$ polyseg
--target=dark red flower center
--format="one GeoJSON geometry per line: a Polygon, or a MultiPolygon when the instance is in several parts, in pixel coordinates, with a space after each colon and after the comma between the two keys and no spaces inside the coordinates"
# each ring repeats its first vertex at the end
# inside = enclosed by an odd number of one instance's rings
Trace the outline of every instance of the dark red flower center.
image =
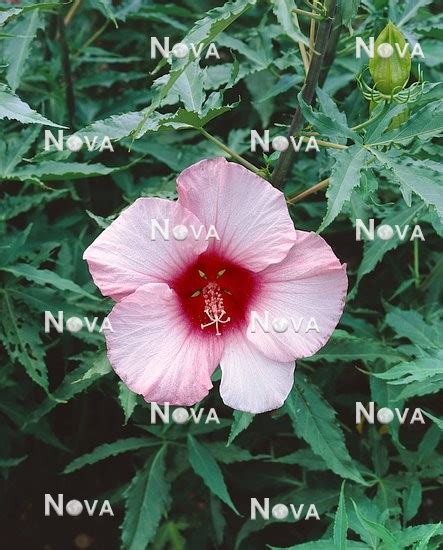
{"type": "Polygon", "coordinates": [[[240,325],[247,322],[248,307],[257,290],[257,275],[242,267],[213,252],[206,252],[201,255],[190,265],[171,283],[171,287],[178,295],[184,310],[191,324],[200,331],[209,335],[219,335],[240,325]]]}

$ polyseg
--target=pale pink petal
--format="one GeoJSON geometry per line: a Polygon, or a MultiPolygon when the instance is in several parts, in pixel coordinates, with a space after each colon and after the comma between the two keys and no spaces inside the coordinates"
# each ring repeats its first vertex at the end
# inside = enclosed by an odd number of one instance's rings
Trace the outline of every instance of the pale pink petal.
{"type": "Polygon", "coordinates": [[[287,208],[283,194],[266,181],[238,164],[226,161],[223,157],[201,161],[184,170],[176,180],[180,203],[195,214],[205,225],[207,230],[212,224],[221,240],[212,239],[207,250],[214,250],[234,262],[253,271],[260,271],[266,267],[283,259],[295,241],[296,235],[287,208]]]}
{"type": "Polygon", "coordinates": [[[175,202],[154,198],[140,198],[130,206],[107,228],[99,236],[86,250],[83,257],[88,262],[90,273],[103,295],[110,296],[116,301],[131,293],[141,285],[151,282],[169,282],[187,264],[207,248],[206,232],[198,233],[201,223],[194,215],[175,202]],[[176,240],[172,231],[177,225],[184,225],[190,232],[185,240],[176,240]],[[156,224],[158,224],[165,235],[169,236],[169,240],[165,240],[156,224]]]}
{"type": "Polygon", "coordinates": [[[282,406],[293,385],[295,362],[279,362],[271,360],[263,355],[240,333],[236,333],[226,343],[220,364],[222,371],[222,378],[220,388],[220,394],[225,404],[237,410],[253,413],[260,413],[276,409],[282,406]]]}
{"type": "Polygon", "coordinates": [[[192,405],[204,398],[212,386],[211,375],[217,366],[221,356],[223,344],[221,339],[197,333],[189,324],[183,313],[175,292],[163,283],[151,283],[141,287],[115,305],[109,317],[112,330],[106,330],[106,339],[110,363],[119,376],[133,392],[143,395],[148,402],[168,403],[178,405],[192,405]]]}
{"type": "Polygon", "coordinates": [[[287,361],[313,355],[328,341],[342,314],[346,297],[347,283],[346,266],[341,264],[323,238],[313,233],[297,231],[297,242],[283,261],[279,264],[271,266],[261,273],[261,288],[250,309],[256,312],[254,323],[249,323],[248,338],[265,356],[278,361],[287,361]],[[271,322],[283,318],[290,324],[286,332],[275,332],[271,322]]]}

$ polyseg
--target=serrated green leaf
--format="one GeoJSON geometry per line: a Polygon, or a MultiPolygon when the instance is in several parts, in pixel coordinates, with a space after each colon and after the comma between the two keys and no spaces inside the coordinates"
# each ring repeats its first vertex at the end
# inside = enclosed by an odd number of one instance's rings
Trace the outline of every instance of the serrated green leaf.
{"type": "Polygon", "coordinates": [[[57,199],[66,194],[69,190],[63,189],[61,190],[55,190],[51,192],[42,192],[31,195],[12,196],[6,195],[2,198],[2,202],[0,204],[0,221],[6,221],[39,205],[44,204],[57,199]]]}
{"type": "Polygon", "coordinates": [[[406,166],[399,163],[398,159],[386,154],[371,149],[371,151],[382,164],[392,171],[395,180],[409,192],[413,192],[419,196],[427,205],[431,205],[435,207],[440,220],[443,222],[443,185],[442,185],[428,177],[428,173],[421,169],[412,165],[406,166]]]}
{"type": "Polygon", "coordinates": [[[360,182],[360,173],[369,157],[369,153],[359,145],[354,145],[334,155],[336,160],[331,173],[329,185],[326,194],[328,199],[327,212],[318,231],[321,232],[336,218],[341,211],[346,201],[350,200],[352,191],[360,182]]]}
{"type": "Polygon", "coordinates": [[[423,140],[440,135],[443,130],[443,110],[441,105],[441,101],[435,101],[422,108],[410,117],[408,121],[400,127],[372,139],[368,139],[368,145],[371,140],[370,146],[377,146],[395,144],[406,144],[416,138],[423,140]]]}
{"type": "Polygon", "coordinates": [[[341,488],[339,501],[336,513],[335,515],[333,532],[334,536],[334,546],[335,550],[347,550],[347,540],[348,520],[346,511],[346,507],[344,494],[344,490],[345,482],[343,482],[341,488]]]}
{"type": "Polygon", "coordinates": [[[342,431],[335,419],[335,412],[323,398],[315,386],[304,381],[301,376],[296,376],[295,384],[284,406],[291,419],[295,433],[309,444],[314,452],[323,458],[332,471],[343,478],[349,478],[361,484],[366,484],[349,454],[346,448],[342,431]]]}
{"type": "Polygon", "coordinates": [[[255,415],[253,413],[249,413],[240,411],[234,411],[233,416],[233,421],[231,427],[230,433],[228,438],[227,445],[228,446],[233,442],[236,437],[250,425],[253,420],[255,415]]]}
{"type": "Polygon", "coordinates": [[[125,424],[127,423],[133,412],[137,403],[137,395],[128,388],[123,382],[119,382],[119,400],[124,414],[125,420],[125,424]]]}
{"type": "MultiPolygon", "coordinates": [[[[356,288],[363,277],[367,274],[371,272],[382,259],[387,252],[398,247],[402,242],[395,232],[393,238],[387,240],[375,239],[365,245],[363,258],[358,269],[357,276],[356,288]]],[[[411,224],[423,207],[423,204],[417,204],[407,209],[404,208],[394,215],[390,215],[382,219],[382,224],[387,224],[393,227],[397,225],[400,227],[411,224]]]]}
{"type": "Polygon", "coordinates": [[[161,518],[166,514],[171,501],[169,484],[166,480],[166,467],[165,463],[166,447],[162,447],[147,465],[135,475],[126,493],[126,512],[122,528],[122,540],[124,548],[128,550],[144,550],[154,537],[161,518]]]}
{"type": "Polygon", "coordinates": [[[17,170],[8,177],[15,179],[26,180],[29,178],[37,178],[43,181],[66,180],[70,180],[81,179],[86,177],[90,177],[107,175],[113,172],[115,168],[108,167],[98,163],[91,163],[91,164],[76,162],[68,162],[46,161],[33,166],[29,166],[17,170]]]}
{"type": "Polygon", "coordinates": [[[397,542],[393,534],[388,531],[388,529],[381,524],[367,519],[361,514],[354,500],[352,500],[355,511],[358,518],[363,527],[372,535],[382,540],[386,545],[387,550],[400,550],[401,548],[397,542]]]}
{"type": "Polygon", "coordinates": [[[198,442],[190,433],[188,436],[188,458],[195,473],[202,478],[204,482],[209,489],[213,493],[232,509],[238,516],[239,514],[228,493],[222,473],[217,463],[205,446],[198,442]]]}
{"type": "Polygon", "coordinates": [[[28,104],[24,102],[5,85],[0,84],[0,120],[5,119],[16,120],[25,124],[43,124],[49,126],[61,128],[67,128],[52,122],[31,108],[28,104]]]}
{"type": "Polygon", "coordinates": [[[417,513],[421,503],[422,497],[422,487],[420,482],[416,477],[408,486],[405,492],[403,500],[404,502],[404,517],[406,522],[408,522],[415,517],[417,513]]]}
{"type": "Polygon", "coordinates": [[[6,271],[17,277],[22,277],[33,283],[44,286],[49,285],[63,291],[69,290],[75,294],[94,300],[98,300],[98,298],[85,291],[81,287],[69,280],[61,277],[53,271],[50,271],[46,269],[39,269],[31,265],[22,263],[18,263],[13,266],[5,267],[0,267],[0,270],[6,271]]]}
{"type": "Polygon", "coordinates": [[[47,367],[45,363],[45,354],[42,342],[39,334],[41,328],[32,315],[22,304],[15,302],[12,298],[8,289],[0,289],[0,340],[3,344],[5,350],[13,362],[17,361],[24,367],[27,373],[32,380],[48,392],[48,382],[47,367]]]}
{"type": "Polygon", "coordinates": [[[296,42],[300,42],[308,46],[309,46],[309,41],[300,30],[295,23],[292,11],[296,6],[294,0],[271,0],[273,7],[273,11],[276,16],[278,21],[286,34],[293,40],[296,42]]]}
{"type": "Polygon", "coordinates": [[[72,461],[64,468],[63,473],[68,474],[80,469],[87,465],[91,465],[108,458],[127,452],[151,447],[160,444],[158,441],[153,441],[146,438],[129,437],[131,438],[121,439],[111,443],[106,443],[97,447],[92,451],[77,458],[72,461]]]}
{"type": "Polygon", "coordinates": [[[30,47],[32,42],[36,35],[38,29],[43,28],[43,21],[41,20],[39,10],[36,9],[22,15],[12,26],[8,24],[8,31],[15,36],[6,40],[4,50],[5,59],[8,63],[8,68],[6,74],[7,82],[14,93],[19,86],[22,75],[25,69],[27,59],[30,53],[30,47]]]}

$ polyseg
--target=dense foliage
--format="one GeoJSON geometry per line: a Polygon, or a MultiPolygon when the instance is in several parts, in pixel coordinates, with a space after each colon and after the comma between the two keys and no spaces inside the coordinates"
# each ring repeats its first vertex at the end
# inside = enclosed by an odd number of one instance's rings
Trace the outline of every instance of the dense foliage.
{"type": "Polygon", "coordinates": [[[443,281],[443,258],[438,250],[443,227],[442,145],[435,139],[443,132],[442,85],[438,84],[443,20],[435,1],[339,0],[335,14],[332,1],[314,2],[315,19],[293,9],[313,11],[309,3],[290,0],[183,0],[169,3],[152,0],[96,0],[31,3],[0,2],[0,160],[1,194],[0,225],[0,450],[2,538],[3,548],[93,548],[164,549],[296,547],[302,549],[438,549],[443,541],[441,518],[443,469],[438,398],[443,387],[443,332],[440,306],[443,281]],[[200,423],[151,424],[150,405],[127,389],[108,365],[101,323],[113,304],[96,290],[82,257],[83,251],[123,208],[140,196],[175,197],[175,178],[182,169],[199,160],[220,155],[248,165],[284,189],[295,228],[320,232],[347,267],[350,284],[345,312],[329,343],[314,356],[298,362],[293,390],[282,409],[256,416],[225,408],[216,389],[197,407],[204,408],[200,423]],[[355,56],[355,37],[377,37],[390,20],[410,45],[419,42],[425,57],[412,57],[409,77],[397,98],[381,92],[371,78],[367,55],[355,56]],[[269,130],[271,137],[286,134],[297,106],[300,110],[296,136],[318,136],[319,152],[302,147],[275,181],[279,152],[250,151],[250,132],[269,130]],[[69,499],[109,500],[115,515],[44,516],[44,493],[69,499]],[[321,69],[310,84],[315,100],[301,93],[309,60],[311,19],[319,30],[333,23],[321,69]],[[151,37],[203,46],[199,57],[151,59],[151,37]],[[299,519],[250,518],[251,498],[304,507],[299,519]],[[356,422],[356,402],[408,412],[403,425],[396,416],[390,424],[356,422]],[[45,311],[98,321],[92,329],[45,333],[45,311]],[[57,139],[58,130],[95,140],[94,150],[45,149],[45,133],[49,129],[57,139]],[[356,241],[357,219],[368,226],[370,218],[394,228],[393,238],[356,241]],[[314,504],[320,519],[304,519],[309,504],[314,504]],[[425,423],[410,421],[419,407],[425,423]],[[206,421],[213,406],[220,422],[206,421]],[[206,55],[214,43],[219,56],[206,55]],[[424,239],[412,233],[417,224],[424,239]]]}

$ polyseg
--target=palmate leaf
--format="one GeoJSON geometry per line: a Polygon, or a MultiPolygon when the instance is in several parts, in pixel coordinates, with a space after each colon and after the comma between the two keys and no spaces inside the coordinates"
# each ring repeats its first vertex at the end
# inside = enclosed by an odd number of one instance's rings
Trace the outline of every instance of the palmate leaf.
{"type": "Polygon", "coordinates": [[[45,353],[40,336],[41,326],[39,322],[35,320],[34,315],[21,304],[13,300],[8,288],[0,289],[0,340],[12,361],[20,363],[25,369],[30,378],[48,393],[48,382],[47,367],[45,363],[45,353]]]}
{"type": "Polygon", "coordinates": [[[205,98],[205,94],[202,87],[203,73],[202,69],[200,68],[198,60],[196,60],[188,65],[173,86],[173,90],[177,92],[186,110],[193,112],[200,112],[205,98]]]}
{"type": "Polygon", "coordinates": [[[171,501],[169,484],[166,480],[166,466],[165,462],[166,454],[166,447],[162,447],[151,460],[146,463],[145,467],[136,474],[126,492],[126,511],[122,529],[122,539],[123,547],[128,550],[144,550],[154,537],[162,516],[167,512],[171,501]]]}
{"type": "Polygon", "coordinates": [[[314,452],[323,458],[332,471],[343,478],[349,478],[361,484],[366,484],[351,457],[345,445],[343,432],[336,421],[334,409],[324,400],[316,387],[312,384],[309,384],[298,374],[293,388],[284,406],[291,419],[295,433],[309,444],[314,452]]]}
{"type": "Polygon", "coordinates": [[[97,447],[92,451],[75,459],[66,466],[63,471],[64,474],[68,474],[80,469],[87,465],[91,465],[108,458],[127,452],[152,447],[160,444],[160,442],[145,438],[129,437],[131,438],[121,439],[111,443],[106,443],[97,447]]]}
{"type": "Polygon", "coordinates": [[[369,534],[377,539],[381,539],[385,544],[387,550],[401,550],[401,546],[397,542],[395,536],[385,527],[382,524],[369,520],[361,514],[354,500],[352,500],[357,517],[362,525],[369,534]]]}
{"type": "Polygon", "coordinates": [[[25,124],[43,124],[49,126],[61,128],[67,128],[53,122],[52,122],[31,108],[28,104],[24,102],[7,87],[6,85],[0,84],[0,120],[5,119],[16,120],[25,124]]]}
{"type": "Polygon", "coordinates": [[[371,151],[379,161],[382,164],[391,171],[394,176],[394,180],[398,182],[406,191],[409,196],[411,192],[416,194],[423,200],[425,204],[434,206],[441,222],[443,222],[443,186],[429,177],[428,172],[421,169],[413,165],[407,166],[399,163],[397,157],[388,153],[384,154],[371,148],[371,151]]]}
{"type": "Polygon", "coordinates": [[[391,307],[384,321],[395,331],[398,336],[407,338],[413,343],[426,349],[433,348],[441,348],[443,344],[441,327],[437,325],[428,324],[418,312],[413,310],[403,310],[399,308],[391,307]]]}
{"type": "MultiPolygon", "coordinates": [[[[206,17],[199,21],[197,21],[193,27],[181,41],[187,44],[194,44],[196,49],[202,47],[203,49],[216,39],[216,37],[228,27],[247,10],[256,3],[256,0],[236,0],[234,1],[225,3],[223,6],[215,8],[207,12],[206,17]]],[[[131,132],[132,137],[137,138],[141,137],[149,128],[149,118],[160,105],[178,79],[192,61],[193,61],[191,53],[187,59],[174,59],[165,84],[157,91],[149,107],[144,110],[142,120],[131,132]]]]}
{"type": "Polygon", "coordinates": [[[357,143],[362,141],[359,135],[348,127],[345,113],[340,112],[337,107],[326,93],[322,90],[318,88],[319,97],[319,101],[322,111],[314,111],[313,108],[304,101],[302,91],[298,95],[298,100],[301,111],[304,117],[321,136],[330,137],[334,140],[338,135],[342,138],[349,138],[357,143]]]}
{"type": "Polygon", "coordinates": [[[190,434],[188,436],[188,458],[195,473],[202,478],[204,482],[213,494],[214,494],[224,502],[237,514],[239,514],[228,493],[222,473],[217,463],[209,451],[190,434]]]}
{"type": "Polygon", "coordinates": [[[406,144],[417,138],[424,140],[429,140],[430,138],[439,136],[443,131],[443,109],[440,101],[434,101],[425,106],[412,115],[408,121],[399,127],[384,134],[377,133],[372,136],[367,138],[368,145],[375,146],[383,146],[395,144],[406,144]]]}
{"type": "Polygon", "coordinates": [[[343,151],[338,152],[334,155],[336,160],[331,173],[329,185],[326,194],[328,201],[326,214],[318,231],[321,232],[334,220],[341,211],[345,202],[350,200],[352,191],[360,182],[360,173],[370,156],[367,150],[356,144],[343,151]]]}

